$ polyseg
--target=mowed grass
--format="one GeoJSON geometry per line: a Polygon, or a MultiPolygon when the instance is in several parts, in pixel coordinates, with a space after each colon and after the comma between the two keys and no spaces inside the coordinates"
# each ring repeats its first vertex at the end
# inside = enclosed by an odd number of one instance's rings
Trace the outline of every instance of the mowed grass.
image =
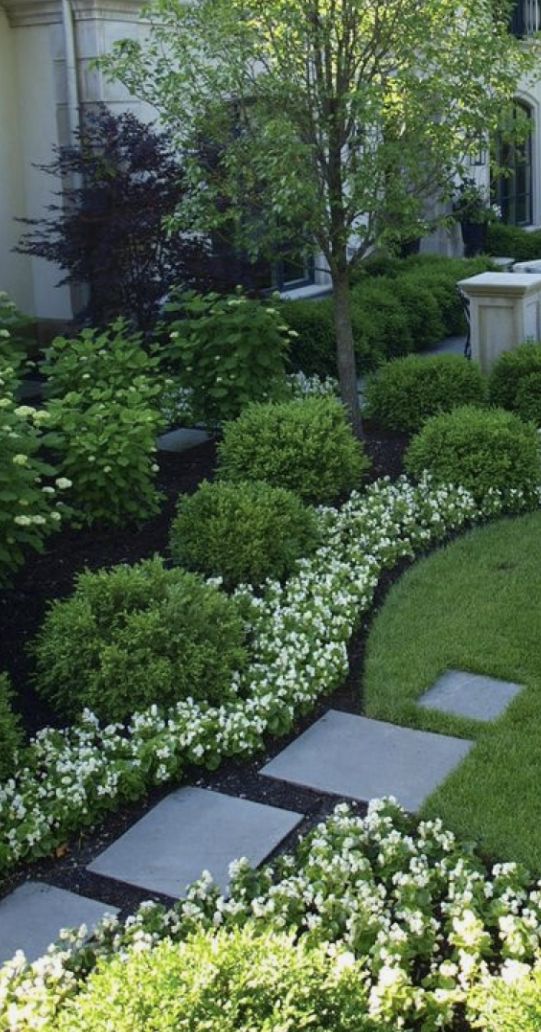
{"type": "Polygon", "coordinates": [[[476,740],[468,757],[427,801],[422,815],[438,816],[463,839],[475,842],[491,857],[524,861],[535,873],[541,872],[541,514],[535,513],[519,518],[507,519],[473,531],[412,567],[392,589],[370,633],[363,684],[365,713],[371,717],[476,740]],[[499,719],[489,723],[461,719],[418,708],[416,701],[447,669],[460,669],[520,683],[525,687],[499,719]]]}

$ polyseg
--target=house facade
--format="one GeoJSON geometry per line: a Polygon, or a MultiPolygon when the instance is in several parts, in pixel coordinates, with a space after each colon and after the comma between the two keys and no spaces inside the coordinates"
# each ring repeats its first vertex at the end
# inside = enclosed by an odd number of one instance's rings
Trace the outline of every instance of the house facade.
{"type": "MultiPolygon", "coordinates": [[[[103,101],[115,110],[130,110],[143,119],[153,119],[156,112],[130,97],[122,85],[108,82],[92,62],[109,51],[115,40],[143,35],[146,28],[140,17],[142,0],[0,0],[0,125],[3,131],[0,146],[0,290],[6,290],[24,312],[55,321],[70,320],[76,302],[69,287],[57,287],[60,271],[44,260],[12,253],[22,231],[14,217],[41,217],[53,199],[55,181],[34,166],[49,163],[54,145],[68,145],[84,113],[103,101]]],[[[515,170],[517,174],[499,184],[499,198],[506,221],[527,227],[541,227],[541,82],[518,89],[516,100],[532,122],[531,138],[519,154],[508,148],[500,157],[515,170]]],[[[308,266],[294,265],[278,269],[278,285],[281,289],[300,288],[315,294],[328,277],[317,261],[308,266]]],[[[525,39],[541,29],[541,0],[518,0],[511,30],[525,39]]],[[[423,244],[423,249],[455,254],[460,251],[459,233],[441,230],[423,244]]],[[[488,183],[488,154],[481,152],[475,174],[479,182],[488,183]]]]}

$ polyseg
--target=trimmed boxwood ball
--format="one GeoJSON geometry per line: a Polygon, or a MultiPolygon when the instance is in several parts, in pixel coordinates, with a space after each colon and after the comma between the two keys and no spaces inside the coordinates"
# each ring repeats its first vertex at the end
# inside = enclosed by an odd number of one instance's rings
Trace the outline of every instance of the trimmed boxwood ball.
{"type": "Polygon", "coordinates": [[[484,379],[478,366],[457,355],[423,356],[410,355],[385,364],[368,380],[365,391],[366,415],[386,429],[407,432],[417,431],[428,417],[464,404],[482,404],[486,396],[486,387],[484,379]]]}
{"type": "Polygon", "coordinates": [[[282,579],[289,574],[298,558],[309,554],[316,546],[318,539],[318,524],[316,515],[293,492],[258,481],[233,483],[225,482],[204,482],[194,495],[181,498],[176,518],[171,527],[170,546],[173,559],[184,566],[210,576],[220,575],[229,588],[243,581],[256,585],[268,578],[282,579]]]}
{"type": "Polygon", "coordinates": [[[11,703],[13,695],[7,674],[0,674],[0,781],[9,778],[13,772],[16,751],[23,746],[23,735],[19,718],[13,711],[11,703]]]}
{"type": "Polygon", "coordinates": [[[312,397],[306,399],[276,404],[255,404],[248,407],[238,419],[225,425],[223,439],[218,449],[220,479],[234,481],[258,480],[291,490],[308,502],[330,502],[358,487],[369,465],[361,443],[355,439],[347,420],[344,406],[336,399],[328,397],[312,397]]]}
{"type": "Polygon", "coordinates": [[[534,490],[541,480],[541,465],[538,435],[533,425],[502,409],[483,409],[472,406],[463,406],[429,419],[411,442],[405,458],[406,471],[419,479],[426,470],[438,481],[467,487],[478,500],[492,489],[506,491],[513,489],[534,490]]]}
{"type": "MultiPolygon", "coordinates": [[[[530,388],[522,386],[524,380],[535,374],[539,378],[541,374],[541,343],[524,343],[515,349],[503,353],[495,363],[489,377],[489,398],[493,404],[509,410],[514,411],[523,416],[526,396],[530,399],[526,404],[526,411],[531,413],[531,387],[535,387],[535,380],[530,388]]],[[[541,396],[538,405],[534,411],[541,411],[541,396]]],[[[533,418],[530,413],[527,418],[533,418]]]]}
{"type": "Polygon", "coordinates": [[[235,602],[194,574],[178,569],[167,570],[157,557],[132,566],[122,565],[96,572],[86,571],[78,576],[72,597],[52,603],[32,648],[36,664],[35,679],[38,690],[64,718],[74,719],[86,706],[104,721],[121,721],[151,705],[169,706],[187,697],[219,704],[233,694],[232,677],[246,662],[243,621],[235,602]]]}
{"type": "Polygon", "coordinates": [[[282,1032],[305,1029],[311,1032],[376,1032],[376,1028],[384,1032],[384,1024],[368,1020],[366,982],[362,965],[351,961],[347,954],[345,964],[340,964],[340,953],[333,959],[323,946],[307,946],[304,939],[295,944],[292,937],[267,931],[257,932],[249,927],[231,932],[198,932],[185,942],[175,943],[168,939],[151,948],[114,956],[101,962],[79,994],[65,1004],[58,1016],[57,1032],[159,1032],[282,1032]]]}

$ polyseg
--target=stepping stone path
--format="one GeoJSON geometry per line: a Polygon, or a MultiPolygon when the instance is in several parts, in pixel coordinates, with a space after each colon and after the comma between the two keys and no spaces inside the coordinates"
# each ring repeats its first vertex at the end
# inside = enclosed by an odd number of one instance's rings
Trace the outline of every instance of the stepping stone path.
{"type": "Polygon", "coordinates": [[[424,708],[482,721],[490,721],[500,716],[523,687],[517,684],[462,671],[451,670],[444,673],[419,701],[419,705],[424,708]]]}
{"type": "Polygon", "coordinates": [[[169,795],[88,866],[90,871],[176,898],[183,896],[187,887],[205,870],[209,871],[223,892],[227,891],[229,863],[236,858],[246,857],[252,865],[259,865],[302,820],[301,814],[198,788],[183,788],[169,795]]]}
{"type": "Polygon", "coordinates": [[[473,743],[463,739],[405,728],[343,712],[331,710],[261,770],[264,775],[333,794],[364,801],[380,796],[393,795],[409,811],[416,812],[427,797],[467,754],[473,743]]]}
{"type": "Polygon", "coordinates": [[[57,940],[61,929],[86,925],[90,934],[93,928],[105,915],[118,913],[117,909],[91,899],[39,882],[29,881],[24,883],[7,897],[0,901],[0,965],[11,958],[17,950],[23,950],[28,960],[33,961],[45,953],[49,945],[57,940]]]}

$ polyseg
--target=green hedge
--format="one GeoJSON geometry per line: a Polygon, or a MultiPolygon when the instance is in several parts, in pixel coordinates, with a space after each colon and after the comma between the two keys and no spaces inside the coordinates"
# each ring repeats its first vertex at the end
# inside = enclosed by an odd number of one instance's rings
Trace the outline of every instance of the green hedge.
{"type": "MultiPolygon", "coordinates": [[[[463,310],[456,288],[456,282],[490,268],[489,258],[451,259],[430,255],[419,255],[403,260],[383,256],[368,260],[352,273],[352,320],[356,352],[360,369],[365,372],[372,370],[386,360],[430,347],[446,336],[465,332],[463,310]]],[[[281,310],[286,322],[299,335],[293,340],[290,356],[293,367],[309,374],[337,376],[336,352],[332,297],[316,301],[291,301],[282,303],[281,310]]]]}
{"type": "Polygon", "coordinates": [[[541,260],[541,230],[528,232],[521,228],[500,223],[493,223],[488,226],[487,248],[490,254],[496,256],[512,257],[517,261],[541,260]]]}

